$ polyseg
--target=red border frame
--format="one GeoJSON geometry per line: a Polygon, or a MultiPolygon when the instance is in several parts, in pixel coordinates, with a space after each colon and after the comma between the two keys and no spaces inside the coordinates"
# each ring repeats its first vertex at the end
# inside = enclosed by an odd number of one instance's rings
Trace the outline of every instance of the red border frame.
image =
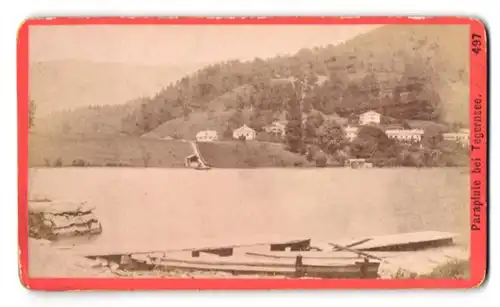
{"type": "MultiPolygon", "coordinates": [[[[469,18],[449,17],[416,18],[402,17],[298,17],[232,18],[194,18],[190,17],[170,18],[145,17],[137,18],[107,17],[86,18],[78,17],[77,18],[28,19],[23,22],[18,32],[17,56],[18,74],[18,193],[19,211],[18,223],[20,274],[22,284],[29,289],[38,290],[144,290],[181,289],[354,289],[439,288],[471,288],[481,285],[486,277],[487,249],[486,196],[487,136],[487,78],[486,31],[484,25],[478,20],[469,18]],[[283,280],[269,279],[171,279],[145,278],[138,279],[118,278],[29,278],[28,273],[28,221],[27,196],[28,174],[28,123],[26,114],[28,110],[28,73],[29,69],[28,52],[28,43],[29,27],[39,25],[98,25],[101,24],[124,25],[170,24],[181,25],[238,25],[247,24],[262,25],[285,24],[456,24],[469,25],[471,30],[470,79],[471,142],[475,141],[474,127],[485,136],[476,140],[479,149],[471,151],[471,160],[477,158],[481,162],[480,173],[471,173],[471,183],[475,180],[479,180],[482,206],[480,213],[481,223],[481,230],[471,232],[471,278],[467,280],[427,280],[421,279],[377,280],[309,280],[287,279],[283,280]],[[477,126],[473,126],[474,98],[483,97],[480,106],[482,111],[477,126]],[[481,51],[477,54],[472,52],[472,32],[480,35],[481,51]]],[[[471,201],[471,224],[473,214],[471,201]]]]}

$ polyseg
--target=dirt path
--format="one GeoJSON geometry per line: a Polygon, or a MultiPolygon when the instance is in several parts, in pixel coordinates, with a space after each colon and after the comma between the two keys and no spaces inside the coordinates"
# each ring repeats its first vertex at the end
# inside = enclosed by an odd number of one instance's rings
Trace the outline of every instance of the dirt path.
{"type": "Polygon", "coordinates": [[[200,166],[204,168],[207,167],[209,167],[208,163],[204,160],[202,156],[196,143],[197,142],[192,141],[189,141],[190,144],[193,150],[194,155],[196,155],[197,156],[199,160],[201,165],[200,166]]]}

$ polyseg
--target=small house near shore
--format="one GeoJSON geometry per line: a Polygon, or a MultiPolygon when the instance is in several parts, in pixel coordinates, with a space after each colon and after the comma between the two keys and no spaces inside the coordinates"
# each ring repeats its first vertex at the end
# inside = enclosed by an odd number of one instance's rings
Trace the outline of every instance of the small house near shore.
{"type": "Polygon", "coordinates": [[[368,164],[365,159],[357,158],[353,158],[345,160],[345,166],[348,167],[353,168],[357,168],[372,167],[372,164],[370,163],[368,164]]]}
{"type": "Polygon", "coordinates": [[[364,113],[359,116],[359,124],[361,125],[378,124],[376,125],[380,124],[381,120],[381,114],[378,113],[374,111],[369,111],[364,113]]]}
{"type": "Polygon", "coordinates": [[[468,146],[470,142],[470,130],[463,129],[459,132],[457,132],[443,133],[443,140],[448,141],[452,141],[460,144],[464,146],[468,146]]]}
{"type": "Polygon", "coordinates": [[[188,167],[193,167],[191,168],[198,167],[201,163],[201,161],[200,161],[198,156],[194,155],[190,155],[185,158],[185,166],[188,167]]]}
{"type": "Polygon", "coordinates": [[[218,140],[218,136],[217,131],[213,130],[203,130],[205,131],[201,131],[196,134],[196,140],[199,142],[211,142],[216,141],[218,140]]]}
{"type": "Polygon", "coordinates": [[[385,130],[385,132],[388,137],[402,143],[417,143],[421,141],[424,134],[424,130],[422,129],[389,129],[385,130]]]}
{"type": "Polygon", "coordinates": [[[256,131],[246,125],[243,125],[243,126],[233,131],[233,138],[236,139],[240,139],[244,138],[246,140],[255,140],[256,136],[256,131]]]}
{"type": "Polygon", "coordinates": [[[271,124],[267,126],[264,127],[264,131],[265,131],[270,134],[278,136],[285,136],[286,126],[284,123],[277,121],[276,121],[271,124]]]}
{"type": "Polygon", "coordinates": [[[344,130],[345,135],[348,140],[352,142],[357,136],[359,129],[358,127],[354,126],[347,126],[344,130]]]}

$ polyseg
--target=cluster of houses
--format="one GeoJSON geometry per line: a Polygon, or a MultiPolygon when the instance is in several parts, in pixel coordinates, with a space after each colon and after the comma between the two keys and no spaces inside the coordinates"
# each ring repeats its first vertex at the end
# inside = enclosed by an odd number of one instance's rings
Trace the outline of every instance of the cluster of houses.
{"type": "MultiPolygon", "coordinates": [[[[243,125],[233,131],[232,135],[233,139],[240,140],[244,139],[247,140],[255,140],[257,137],[257,132],[253,129],[247,125],[243,125]]],[[[205,130],[197,133],[196,136],[196,140],[199,142],[207,142],[218,141],[219,137],[217,131],[213,130],[205,130]]],[[[281,122],[274,122],[269,125],[264,127],[264,131],[271,134],[283,137],[285,133],[286,124],[281,122]]]]}
{"type": "MultiPolygon", "coordinates": [[[[239,128],[234,130],[232,135],[234,139],[240,140],[243,138],[246,140],[255,140],[257,135],[256,131],[246,125],[244,125],[239,128]]],[[[196,136],[196,140],[199,142],[211,142],[220,140],[217,131],[213,130],[205,130],[197,133],[196,136]]]]}
{"type": "MultiPolygon", "coordinates": [[[[399,127],[394,127],[388,126],[384,128],[385,134],[390,138],[402,143],[418,143],[422,140],[424,133],[424,129],[407,129],[399,127]]],[[[353,141],[357,136],[361,126],[372,125],[380,126],[382,115],[374,111],[369,111],[359,115],[358,125],[348,125],[343,129],[348,140],[353,141]]],[[[453,141],[461,144],[465,146],[469,146],[470,134],[469,129],[462,129],[458,132],[443,133],[443,139],[447,141],[453,141]]],[[[248,140],[255,140],[257,136],[257,132],[246,124],[233,131],[232,135],[234,139],[239,140],[243,139],[248,140]]],[[[266,133],[281,137],[285,136],[286,122],[276,121],[271,124],[262,128],[266,133]]],[[[210,142],[220,140],[217,131],[213,130],[205,130],[197,133],[196,140],[200,142],[210,142]]]]}
{"type": "MultiPolygon", "coordinates": [[[[422,140],[424,133],[424,129],[407,129],[399,127],[391,127],[389,126],[384,128],[385,134],[391,139],[393,139],[401,143],[418,143],[422,140]]],[[[344,128],[346,138],[352,141],[356,138],[360,128],[360,126],[369,125],[380,125],[382,116],[378,113],[374,111],[369,111],[359,115],[359,126],[352,126],[348,126],[344,128]]],[[[464,146],[468,146],[470,139],[470,129],[462,129],[458,132],[450,132],[442,134],[444,140],[456,142],[464,146]]]]}

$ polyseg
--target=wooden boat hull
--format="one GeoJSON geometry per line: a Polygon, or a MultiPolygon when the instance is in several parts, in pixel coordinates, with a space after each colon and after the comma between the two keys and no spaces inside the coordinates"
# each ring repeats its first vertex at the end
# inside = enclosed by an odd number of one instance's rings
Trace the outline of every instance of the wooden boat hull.
{"type": "Polygon", "coordinates": [[[171,245],[167,248],[163,249],[157,246],[104,246],[84,249],[80,251],[79,255],[94,259],[104,259],[109,262],[117,263],[124,270],[206,271],[215,272],[224,272],[236,275],[267,275],[291,277],[334,278],[377,278],[380,263],[387,258],[400,257],[410,254],[414,254],[416,250],[423,250],[427,248],[445,244],[454,238],[454,234],[439,232],[420,232],[392,235],[367,237],[354,240],[350,239],[343,242],[319,242],[311,244],[311,238],[280,238],[271,239],[268,234],[261,239],[253,238],[246,240],[239,238],[233,241],[226,239],[222,240],[218,239],[204,242],[180,242],[175,246],[171,245]]]}
{"type": "Polygon", "coordinates": [[[235,275],[266,275],[290,277],[336,278],[377,278],[380,262],[374,262],[362,261],[354,259],[344,260],[314,259],[302,258],[298,264],[297,259],[265,259],[249,256],[217,257],[207,256],[198,258],[191,258],[187,255],[183,257],[174,258],[170,256],[156,258],[143,255],[137,255],[126,259],[122,264],[126,269],[135,270],[153,269],[167,271],[178,271],[197,272],[201,271],[218,272],[223,272],[235,275]]]}
{"type": "Polygon", "coordinates": [[[209,170],[212,168],[210,167],[207,166],[203,167],[195,167],[195,170],[209,170]]]}

